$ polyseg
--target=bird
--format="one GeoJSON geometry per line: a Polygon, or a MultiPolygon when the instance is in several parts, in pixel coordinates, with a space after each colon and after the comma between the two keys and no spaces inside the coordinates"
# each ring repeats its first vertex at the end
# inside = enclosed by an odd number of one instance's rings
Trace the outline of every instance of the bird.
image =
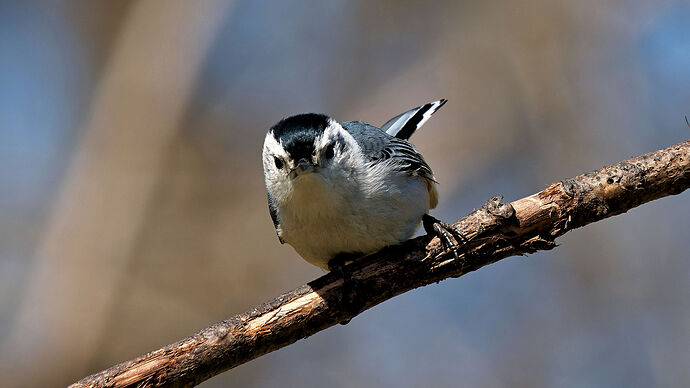
{"type": "Polygon", "coordinates": [[[443,244],[455,250],[462,236],[449,225],[427,214],[438,205],[437,180],[421,153],[407,140],[448,100],[441,99],[414,108],[392,118],[379,128],[364,121],[339,122],[325,114],[303,113],[282,119],[268,130],[263,146],[262,159],[269,211],[280,243],[291,245],[297,253],[309,263],[327,270],[333,270],[389,246],[398,244],[411,238],[422,222],[426,231],[440,237],[443,244]]]}

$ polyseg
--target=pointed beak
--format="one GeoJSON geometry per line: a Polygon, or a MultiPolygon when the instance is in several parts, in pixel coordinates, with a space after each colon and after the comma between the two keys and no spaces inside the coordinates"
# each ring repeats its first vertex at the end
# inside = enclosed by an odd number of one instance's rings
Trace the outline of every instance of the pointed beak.
{"type": "Polygon", "coordinates": [[[297,176],[305,174],[314,172],[318,172],[319,166],[306,159],[300,159],[295,167],[291,169],[288,175],[292,179],[296,178],[297,176]]]}

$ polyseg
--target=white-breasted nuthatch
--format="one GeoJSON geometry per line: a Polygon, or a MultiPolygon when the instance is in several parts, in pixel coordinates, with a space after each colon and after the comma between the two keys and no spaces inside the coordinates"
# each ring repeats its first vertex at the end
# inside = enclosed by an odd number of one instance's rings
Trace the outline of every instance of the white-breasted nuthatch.
{"type": "Polygon", "coordinates": [[[413,235],[423,218],[428,233],[434,232],[447,241],[455,232],[447,230],[448,226],[427,214],[438,202],[437,183],[431,169],[422,156],[407,139],[431,117],[447,100],[441,99],[410,110],[391,119],[379,128],[362,121],[338,122],[325,115],[312,113],[295,115],[281,120],[268,131],[263,148],[263,164],[270,213],[280,242],[289,244],[308,262],[325,269],[332,269],[332,261],[345,257],[350,260],[373,253],[385,247],[405,241],[413,235]]]}

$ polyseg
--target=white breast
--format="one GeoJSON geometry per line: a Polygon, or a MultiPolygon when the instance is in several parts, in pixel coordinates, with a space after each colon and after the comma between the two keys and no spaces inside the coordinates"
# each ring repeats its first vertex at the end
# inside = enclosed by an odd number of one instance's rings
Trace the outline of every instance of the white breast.
{"type": "Polygon", "coordinates": [[[329,177],[327,171],[301,176],[295,180],[291,195],[277,204],[282,239],[293,247],[308,262],[326,269],[329,260],[340,253],[349,253],[365,255],[406,240],[411,237],[417,228],[423,215],[429,208],[429,192],[423,178],[384,170],[374,169],[364,172],[377,178],[367,179],[360,174],[353,173],[350,177],[329,177]]]}

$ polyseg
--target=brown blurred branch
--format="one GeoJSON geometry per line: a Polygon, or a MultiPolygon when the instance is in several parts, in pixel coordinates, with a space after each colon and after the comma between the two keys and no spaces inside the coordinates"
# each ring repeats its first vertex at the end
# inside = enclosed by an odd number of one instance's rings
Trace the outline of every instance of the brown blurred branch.
{"type": "MultiPolygon", "coordinates": [[[[690,139],[680,144],[553,184],[540,192],[508,204],[500,204],[500,198],[495,198],[455,224],[469,240],[458,260],[441,248],[438,240],[423,236],[385,250],[348,266],[358,284],[358,295],[364,299],[364,310],[402,293],[450,277],[457,277],[509,256],[521,255],[555,247],[554,239],[570,230],[622,213],[642,204],[665,196],[678,194],[690,187],[690,139]]],[[[71,387],[191,386],[229,369],[274,350],[278,349],[352,317],[347,307],[349,295],[344,289],[342,279],[332,274],[328,274],[247,312],[210,326],[185,339],[85,378],[71,387]]]]}
{"type": "Polygon", "coordinates": [[[119,289],[126,280],[129,262],[136,247],[165,164],[170,146],[178,132],[208,51],[227,17],[230,2],[217,0],[200,2],[158,0],[132,2],[123,17],[92,96],[80,139],[40,241],[17,313],[12,318],[12,332],[0,348],[0,363],[14,386],[51,386],[74,375],[87,373],[89,362],[98,354],[103,337],[107,335],[108,314],[116,303],[119,289]],[[52,374],[34,373],[33,363],[52,366],[52,374]],[[54,349],[70,349],[59,354],[54,349]]]}

